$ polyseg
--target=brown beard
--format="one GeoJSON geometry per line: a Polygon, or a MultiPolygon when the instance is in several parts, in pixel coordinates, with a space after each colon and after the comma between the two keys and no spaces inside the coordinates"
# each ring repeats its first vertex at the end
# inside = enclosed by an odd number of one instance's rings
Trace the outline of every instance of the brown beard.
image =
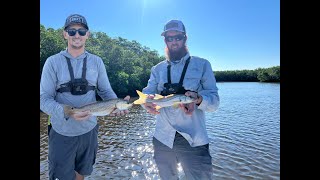
{"type": "Polygon", "coordinates": [[[179,60],[183,57],[189,52],[187,46],[185,45],[178,50],[173,52],[169,50],[169,49],[166,45],[165,50],[165,52],[166,58],[170,60],[170,61],[175,60],[179,60]]]}

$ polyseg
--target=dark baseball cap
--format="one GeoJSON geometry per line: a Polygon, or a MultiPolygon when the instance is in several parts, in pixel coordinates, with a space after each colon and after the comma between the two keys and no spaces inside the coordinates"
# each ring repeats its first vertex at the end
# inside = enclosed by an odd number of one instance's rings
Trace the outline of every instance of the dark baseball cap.
{"type": "Polygon", "coordinates": [[[65,29],[69,26],[75,24],[80,24],[86,28],[88,31],[89,29],[87,23],[87,22],[84,16],[77,14],[73,14],[69,16],[68,16],[65,22],[64,29],[65,29]]]}
{"type": "Polygon", "coordinates": [[[168,21],[164,27],[164,29],[162,33],[161,32],[161,36],[164,36],[167,31],[178,31],[184,33],[186,33],[185,27],[183,23],[181,22],[183,21],[177,20],[171,20],[169,21],[168,21]]]}

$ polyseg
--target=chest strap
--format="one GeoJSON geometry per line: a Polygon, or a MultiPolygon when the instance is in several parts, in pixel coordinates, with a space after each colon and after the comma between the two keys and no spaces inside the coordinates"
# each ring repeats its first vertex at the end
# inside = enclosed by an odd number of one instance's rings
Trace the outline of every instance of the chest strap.
{"type": "MultiPolygon", "coordinates": [[[[179,84],[181,84],[182,86],[184,78],[189,62],[191,57],[190,55],[188,59],[187,59],[185,64],[184,67],[183,71],[180,78],[179,84]]],[[[170,63],[167,67],[167,75],[168,83],[171,84],[171,65],[170,63]]]]}
{"type": "MultiPolygon", "coordinates": [[[[61,93],[64,92],[71,92],[71,90],[73,83],[74,83],[79,79],[75,80],[73,70],[70,59],[71,58],[65,57],[67,60],[68,68],[71,80],[67,83],[61,84],[59,89],[57,91],[61,93]]],[[[83,82],[87,82],[86,77],[86,70],[87,58],[86,56],[83,62],[82,72],[82,76],[80,80],[83,82]]],[[[86,88],[87,91],[91,90],[95,90],[95,86],[89,86],[90,85],[86,86],[86,88]]]]}

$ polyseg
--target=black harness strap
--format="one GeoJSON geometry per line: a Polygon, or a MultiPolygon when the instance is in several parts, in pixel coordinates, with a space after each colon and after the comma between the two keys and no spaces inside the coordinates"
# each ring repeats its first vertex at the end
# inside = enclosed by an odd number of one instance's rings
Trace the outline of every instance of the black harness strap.
{"type": "MultiPolygon", "coordinates": [[[[182,85],[183,83],[184,77],[189,63],[191,56],[189,56],[189,57],[186,61],[185,66],[184,64],[184,68],[181,75],[179,83],[180,84],[182,85]]],[[[171,69],[170,71],[171,67],[171,65],[170,63],[167,67],[167,72],[168,84],[171,84],[171,69]]]]}
{"type": "Polygon", "coordinates": [[[86,56],[83,63],[82,74],[82,80],[85,80],[86,78],[86,66],[87,62],[87,58],[86,56]]]}
{"type": "MultiPolygon", "coordinates": [[[[71,82],[74,82],[74,76],[73,69],[71,63],[70,58],[66,57],[69,71],[70,77],[71,78],[71,82]]],[[[85,60],[84,63],[85,65],[85,60]]],[[[85,59],[86,61],[86,58],[85,59]]]]}
{"type": "Polygon", "coordinates": [[[182,85],[183,83],[184,77],[188,66],[190,59],[190,55],[189,58],[187,60],[182,73],[179,83],[180,84],[182,85]]]}
{"type": "Polygon", "coordinates": [[[169,62],[169,65],[167,67],[167,79],[169,84],[171,84],[171,73],[170,68],[171,70],[171,65],[169,62]]]}

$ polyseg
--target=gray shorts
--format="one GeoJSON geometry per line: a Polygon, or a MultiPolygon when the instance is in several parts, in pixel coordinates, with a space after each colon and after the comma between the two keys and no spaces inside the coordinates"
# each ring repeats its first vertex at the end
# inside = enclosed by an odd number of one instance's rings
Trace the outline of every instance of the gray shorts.
{"type": "Polygon", "coordinates": [[[99,126],[97,123],[97,126],[89,132],[85,134],[78,136],[71,137],[65,136],[59,134],[52,128],[49,134],[49,148],[48,152],[49,166],[49,180],[70,180],[75,179],[75,171],[82,175],[90,175],[93,170],[93,166],[95,162],[98,146],[98,132],[99,126]]]}
{"type": "Polygon", "coordinates": [[[209,152],[209,144],[204,145],[195,147],[191,147],[188,142],[183,136],[178,133],[176,133],[174,144],[172,149],[162,143],[153,137],[154,154],[154,158],[158,168],[161,179],[166,180],[175,180],[179,179],[177,169],[177,164],[181,163],[182,168],[186,177],[186,179],[191,180],[208,180],[212,179],[213,173],[213,168],[211,160],[212,158],[209,152]]]}

